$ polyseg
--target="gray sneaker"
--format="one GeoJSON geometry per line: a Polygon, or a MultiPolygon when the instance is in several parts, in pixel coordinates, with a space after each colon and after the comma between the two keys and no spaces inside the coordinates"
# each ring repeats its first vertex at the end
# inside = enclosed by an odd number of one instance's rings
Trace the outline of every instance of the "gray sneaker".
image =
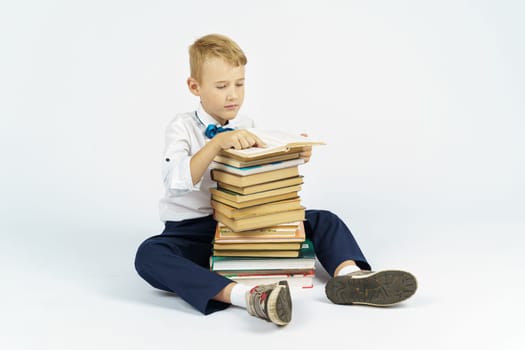
{"type": "Polygon", "coordinates": [[[247,310],[249,314],[281,326],[287,325],[291,321],[292,307],[291,295],[287,281],[281,281],[281,282],[273,284],[260,285],[253,288],[246,294],[247,310]]]}
{"type": "Polygon", "coordinates": [[[368,271],[361,270],[353,272],[349,274],[333,278],[328,281],[325,287],[325,291],[329,300],[336,304],[356,304],[374,306],[389,306],[398,303],[407,299],[413,295],[417,288],[417,282],[415,277],[411,274],[407,272],[398,270],[368,271]]]}

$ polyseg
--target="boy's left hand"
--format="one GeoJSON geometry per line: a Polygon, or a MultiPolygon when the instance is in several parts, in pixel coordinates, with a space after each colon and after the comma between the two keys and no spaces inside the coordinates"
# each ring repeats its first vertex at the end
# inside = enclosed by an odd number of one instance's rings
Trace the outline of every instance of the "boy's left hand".
{"type": "MultiPolygon", "coordinates": [[[[306,163],[310,160],[312,153],[312,146],[306,146],[302,148],[300,155],[300,157],[304,159],[304,163],[306,163]]],[[[306,137],[308,137],[308,134],[304,133],[301,133],[301,136],[306,137]]]]}

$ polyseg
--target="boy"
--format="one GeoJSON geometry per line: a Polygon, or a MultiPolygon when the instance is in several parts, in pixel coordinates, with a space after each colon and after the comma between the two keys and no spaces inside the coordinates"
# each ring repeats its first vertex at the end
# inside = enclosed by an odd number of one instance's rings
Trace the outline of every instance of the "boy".
{"type": "MultiPolygon", "coordinates": [[[[286,282],[251,287],[236,283],[211,271],[208,265],[216,223],[212,215],[209,188],[215,186],[210,177],[209,165],[220,150],[230,148],[241,149],[257,146],[264,147],[264,142],[244,128],[253,127],[253,121],[236,116],[244,100],[244,86],[246,57],[237,44],[225,36],[213,34],[197,39],[189,49],[191,77],[186,81],[190,92],[201,99],[197,110],[177,115],[168,126],[162,172],[166,190],[164,198],[160,202],[160,216],[165,225],[163,233],[143,241],[137,252],[135,266],[138,274],[154,287],[175,293],[202,313],[207,314],[224,309],[232,304],[247,309],[249,314],[282,326],[291,322],[292,306],[289,287],[286,282]]],[[[417,286],[416,278],[408,272],[393,270],[373,272],[348,228],[338,217],[330,212],[321,210],[306,210],[305,233],[312,240],[318,260],[332,277],[325,287],[327,298],[337,304],[357,304],[379,306],[387,306],[403,301],[415,293],[417,286]]],[[[302,156],[307,162],[311,155],[311,147],[303,149],[302,156]]]]}

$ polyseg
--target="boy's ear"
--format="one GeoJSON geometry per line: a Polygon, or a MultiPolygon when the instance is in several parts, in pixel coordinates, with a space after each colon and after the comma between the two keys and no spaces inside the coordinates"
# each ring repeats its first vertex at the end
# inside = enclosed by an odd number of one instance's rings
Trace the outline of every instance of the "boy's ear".
{"type": "Polygon", "coordinates": [[[190,77],[187,80],[187,84],[189,89],[192,94],[196,96],[200,96],[200,88],[199,84],[194,78],[190,77]]]}

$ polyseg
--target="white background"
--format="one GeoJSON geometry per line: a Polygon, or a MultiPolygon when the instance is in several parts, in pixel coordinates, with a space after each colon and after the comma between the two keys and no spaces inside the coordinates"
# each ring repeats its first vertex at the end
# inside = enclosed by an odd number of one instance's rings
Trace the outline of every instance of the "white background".
{"type": "Polygon", "coordinates": [[[525,341],[519,326],[511,320],[524,313],[523,255],[525,175],[525,69],[525,5],[519,1],[106,1],[5,1],[0,6],[0,105],[1,131],[0,234],[0,347],[8,349],[93,349],[192,348],[204,345],[233,348],[282,346],[284,341],[303,347],[335,342],[346,348],[484,348],[521,349],[525,341]],[[205,318],[174,296],[154,291],[133,272],[134,252],[142,240],[161,231],[156,204],[162,193],[160,173],[164,128],[176,112],[193,110],[198,102],[184,85],[189,72],[187,48],[196,38],[209,33],[224,33],[238,42],[248,56],[246,98],[243,112],[258,121],[259,126],[306,133],[328,143],[315,149],[311,162],[302,168],[305,179],[301,198],[307,207],[333,210],[348,224],[374,268],[404,268],[416,273],[421,288],[410,301],[392,310],[334,306],[324,298],[323,285],[327,278],[321,270],[313,290],[296,292],[293,323],[282,329],[245,315],[245,310],[232,308],[205,318]]]}

